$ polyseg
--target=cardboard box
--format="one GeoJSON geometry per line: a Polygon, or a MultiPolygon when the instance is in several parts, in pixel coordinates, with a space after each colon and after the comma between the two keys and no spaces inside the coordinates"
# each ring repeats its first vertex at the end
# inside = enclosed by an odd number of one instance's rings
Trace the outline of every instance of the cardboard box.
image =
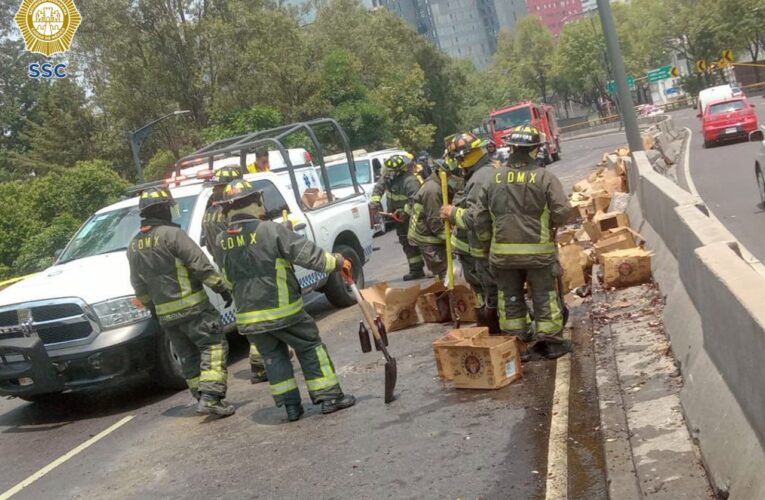
{"type": "Polygon", "coordinates": [[[593,205],[595,212],[607,212],[611,202],[612,196],[608,192],[604,192],[593,196],[593,205]]]}
{"type": "Polygon", "coordinates": [[[478,306],[477,297],[468,284],[455,284],[452,294],[452,299],[456,313],[459,314],[460,321],[466,323],[473,323],[477,321],[477,318],[475,310],[478,306]]]}
{"type": "Polygon", "coordinates": [[[562,246],[568,245],[574,242],[576,236],[577,230],[573,229],[566,229],[568,230],[557,231],[557,242],[562,246]]]}
{"type": "Polygon", "coordinates": [[[589,260],[583,249],[577,244],[562,246],[559,251],[559,258],[563,273],[563,282],[564,294],[576,288],[586,285],[584,270],[587,265],[589,260]]]}
{"type": "Polygon", "coordinates": [[[620,288],[638,285],[649,282],[652,276],[651,269],[651,253],[639,248],[632,248],[634,249],[619,250],[607,253],[603,255],[604,276],[604,285],[608,288],[620,288]]]}
{"type": "Polygon", "coordinates": [[[328,203],[327,193],[317,188],[307,188],[302,195],[301,200],[304,206],[308,208],[315,208],[322,205],[328,203]]]}
{"type": "Polygon", "coordinates": [[[457,388],[470,389],[500,389],[521,378],[522,372],[519,347],[517,338],[513,336],[493,336],[487,337],[477,336],[449,346],[445,346],[448,368],[452,370],[454,383],[457,388]]]}
{"type": "Polygon", "coordinates": [[[437,281],[429,286],[421,290],[417,302],[417,307],[424,323],[441,323],[451,321],[451,313],[449,307],[448,295],[446,295],[447,289],[441,281],[437,281]]]}
{"type": "Polygon", "coordinates": [[[573,186],[573,191],[574,193],[579,192],[584,192],[589,190],[590,188],[590,182],[587,180],[583,180],[578,182],[573,186]]]}
{"type": "Polygon", "coordinates": [[[420,285],[407,288],[389,288],[386,282],[376,284],[372,287],[364,289],[360,292],[364,299],[372,305],[375,311],[382,319],[387,332],[397,331],[417,324],[419,320],[416,309],[417,300],[420,294],[420,285]]]}
{"type": "Polygon", "coordinates": [[[443,380],[453,380],[454,372],[450,364],[445,347],[450,346],[471,338],[478,337],[488,337],[488,327],[474,327],[472,328],[464,328],[452,330],[446,335],[434,341],[432,345],[436,362],[437,370],[439,377],[443,380]]]}
{"type": "Polygon", "coordinates": [[[637,247],[631,234],[627,233],[620,233],[606,238],[602,238],[592,246],[597,259],[602,265],[604,263],[603,256],[608,253],[618,250],[625,250],[632,249],[637,247]]]}
{"type": "Polygon", "coordinates": [[[618,212],[608,212],[610,213],[599,214],[594,217],[593,221],[596,222],[601,233],[608,231],[610,229],[621,227],[630,227],[629,219],[626,213],[618,212]]]}
{"type": "Polygon", "coordinates": [[[584,231],[586,232],[589,238],[592,243],[596,243],[601,237],[601,232],[598,225],[594,222],[590,221],[585,221],[582,226],[584,231]]]}

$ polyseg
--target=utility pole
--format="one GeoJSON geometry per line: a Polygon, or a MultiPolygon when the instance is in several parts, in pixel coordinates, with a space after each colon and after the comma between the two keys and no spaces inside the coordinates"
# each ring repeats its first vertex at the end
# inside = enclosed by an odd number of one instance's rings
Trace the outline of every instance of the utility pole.
{"type": "Polygon", "coordinates": [[[643,145],[631,94],[627,84],[625,67],[620,48],[609,0],[597,0],[598,9],[604,34],[611,67],[616,85],[622,120],[624,124],[630,150],[634,152],[643,150],[643,145]]]}

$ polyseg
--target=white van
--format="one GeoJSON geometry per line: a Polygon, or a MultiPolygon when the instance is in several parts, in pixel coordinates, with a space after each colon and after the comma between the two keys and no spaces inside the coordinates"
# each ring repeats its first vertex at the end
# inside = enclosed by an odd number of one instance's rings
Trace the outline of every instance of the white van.
{"type": "Polygon", "coordinates": [[[698,98],[698,112],[697,117],[701,118],[705,111],[707,105],[711,102],[728,98],[733,97],[734,93],[732,86],[730,84],[726,84],[705,89],[700,92],[698,98]]]}

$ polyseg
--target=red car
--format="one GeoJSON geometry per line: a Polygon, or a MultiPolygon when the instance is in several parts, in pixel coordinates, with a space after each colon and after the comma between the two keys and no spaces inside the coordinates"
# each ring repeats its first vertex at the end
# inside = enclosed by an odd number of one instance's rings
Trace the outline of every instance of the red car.
{"type": "Polygon", "coordinates": [[[753,105],[743,96],[731,97],[714,101],[708,104],[703,114],[698,115],[702,121],[704,141],[704,146],[708,147],[714,143],[738,139],[746,139],[751,132],[758,130],[758,121],[753,105]]]}

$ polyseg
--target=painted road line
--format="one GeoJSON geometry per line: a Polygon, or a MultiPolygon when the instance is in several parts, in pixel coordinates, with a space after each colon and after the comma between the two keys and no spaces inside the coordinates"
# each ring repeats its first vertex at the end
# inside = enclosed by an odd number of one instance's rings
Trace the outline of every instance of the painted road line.
{"type": "MultiPolygon", "coordinates": [[[[556,359],[556,371],[555,386],[553,398],[552,413],[548,446],[546,489],[545,500],[567,499],[568,473],[567,460],[568,426],[571,358],[573,352],[556,359]]],[[[566,328],[563,335],[565,339],[570,340],[570,329],[566,328]]]]}
{"type": "Polygon", "coordinates": [[[0,500],[5,500],[20,492],[27,487],[67,461],[124,425],[135,417],[131,415],[125,417],[113,425],[86,441],[33,474],[0,495],[0,500]]]}

